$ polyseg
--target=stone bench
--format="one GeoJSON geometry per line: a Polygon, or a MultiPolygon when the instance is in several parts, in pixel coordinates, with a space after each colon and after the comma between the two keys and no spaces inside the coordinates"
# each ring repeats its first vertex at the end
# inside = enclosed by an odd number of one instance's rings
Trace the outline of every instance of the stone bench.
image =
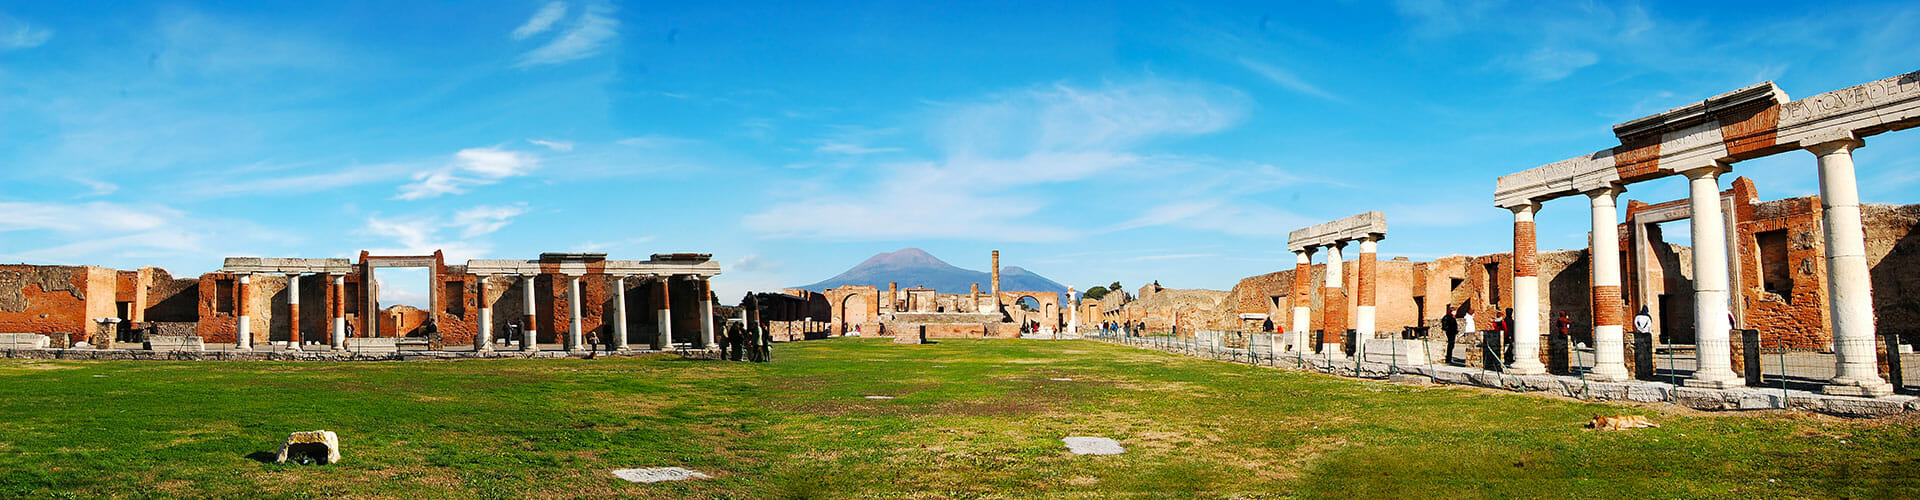
{"type": "Polygon", "coordinates": [[[370,353],[397,353],[400,339],[390,338],[347,338],[346,350],[351,352],[370,353]]]}
{"type": "Polygon", "coordinates": [[[204,343],[202,339],[196,336],[149,336],[144,343],[145,349],[155,351],[180,352],[178,351],[195,352],[204,351],[204,343]]]}
{"type": "Polygon", "coordinates": [[[45,335],[30,333],[0,333],[0,349],[44,349],[50,347],[51,338],[45,335]]]}

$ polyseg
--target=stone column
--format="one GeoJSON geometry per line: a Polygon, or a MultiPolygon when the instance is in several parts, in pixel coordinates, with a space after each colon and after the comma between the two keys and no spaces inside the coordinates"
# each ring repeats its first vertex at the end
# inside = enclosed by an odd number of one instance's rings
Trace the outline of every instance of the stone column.
{"type": "Polygon", "coordinates": [[[584,348],[582,326],[580,276],[576,275],[567,276],[569,287],[568,291],[569,331],[565,339],[566,344],[565,348],[569,351],[579,351],[584,348]]]}
{"type": "Polygon", "coordinates": [[[332,329],[330,341],[331,347],[336,350],[345,349],[346,337],[346,328],[345,307],[347,300],[344,294],[344,275],[335,274],[330,276],[333,290],[334,304],[332,308],[332,329]]]}
{"type": "Polygon", "coordinates": [[[1309,246],[1295,252],[1296,264],[1292,280],[1292,322],[1290,347],[1297,351],[1311,351],[1307,344],[1310,339],[1309,332],[1311,328],[1311,259],[1314,252],[1314,247],[1309,246]]]}
{"type": "Polygon", "coordinates": [[[1375,288],[1377,277],[1377,241],[1372,235],[1360,240],[1360,248],[1357,260],[1358,270],[1356,293],[1358,294],[1354,325],[1360,340],[1372,340],[1375,336],[1375,288]]]}
{"type": "Polygon", "coordinates": [[[657,330],[654,342],[654,349],[664,351],[672,348],[672,341],[671,337],[672,329],[671,321],[670,284],[672,276],[660,276],[658,280],[660,302],[657,311],[657,330]]]}
{"type": "Polygon", "coordinates": [[[477,332],[474,342],[474,348],[476,352],[489,352],[493,350],[491,344],[492,340],[491,311],[488,298],[487,275],[479,275],[477,281],[478,325],[477,332]]]}
{"type": "Polygon", "coordinates": [[[1326,246],[1327,251],[1323,289],[1323,328],[1324,334],[1320,348],[1323,354],[1335,354],[1344,355],[1343,347],[1347,323],[1344,317],[1346,296],[1343,287],[1344,276],[1342,268],[1342,256],[1341,249],[1345,245],[1345,241],[1338,241],[1326,246]]]}
{"type": "Polygon", "coordinates": [[[238,279],[237,292],[237,308],[238,316],[237,320],[236,349],[241,350],[251,350],[252,341],[251,320],[251,311],[250,274],[241,274],[238,279]]]}
{"type": "Polygon", "coordinates": [[[1695,274],[1695,301],[1694,305],[1698,367],[1693,378],[1685,382],[1686,386],[1709,388],[1726,388],[1742,386],[1744,382],[1732,369],[1728,299],[1728,280],[1725,237],[1725,227],[1721,220],[1722,209],[1718,175],[1727,168],[1724,164],[1685,170],[1690,185],[1691,235],[1694,247],[1692,257],[1695,274]]]}
{"type": "Polygon", "coordinates": [[[622,275],[615,278],[615,316],[613,349],[617,351],[624,351],[628,349],[628,319],[626,301],[626,289],[625,282],[626,276],[622,275]]]}
{"type": "Polygon", "coordinates": [[[522,337],[522,351],[538,351],[537,313],[536,290],[538,274],[528,274],[524,280],[524,299],[523,308],[525,314],[522,337]]]}
{"type": "Polygon", "coordinates": [[[713,296],[710,290],[710,280],[704,277],[699,277],[697,289],[699,294],[697,300],[699,305],[700,325],[700,339],[701,347],[709,349],[717,347],[715,339],[715,328],[713,318],[714,305],[713,296]]]}
{"type": "Polygon", "coordinates": [[[1587,193],[1591,201],[1590,296],[1596,364],[1589,376],[1591,380],[1607,382],[1626,381],[1630,376],[1625,365],[1623,323],[1625,315],[1621,286],[1620,252],[1618,246],[1618,218],[1615,199],[1622,189],[1610,186],[1587,193]]]}
{"type": "Polygon", "coordinates": [[[1535,202],[1512,208],[1514,215],[1514,313],[1512,318],[1514,334],[1513,343],[1514,359],[1510,360],[1509,372],[1518,375],[1534,375],[1546,373],[1545,365],[1539,360],[1540,328],[1539,294],[1537,249],[1534,216],[1539,207],[1535,202]]]}
{"type": "Polygon", "coordinates": [[[1076,301],[1076,291],[1074,287],[1070,287],[1067,296],[1068,320],[1066,328],[1069,337],[1077,336],[1077,311],[1079,308],[1076,301]]]}
{"type": "Polygon", "coordinates": [[[289,343],[291,348],[297,350],[301,344],[300,325],[300,297],[299,285],[301,273],[287,273],[288,284],[289,323],[290,327],[289,343]]]}
{"type": "Polygon", "coordinates": [[[1821,392],[1838,395],[1876,397],[1892,394],[1893,386],[1881,378],[1877,371],[1874,317],[1870,276],[1865,254],[1863,224],[1851,151],[1863,145],[1861,141],[1848,139],[1814,145],[1808,148],[1818,159],[1827,270],[1828,304],[1833,324],[1833,333],[1836,356],[1836,375],[1821,392]]]}

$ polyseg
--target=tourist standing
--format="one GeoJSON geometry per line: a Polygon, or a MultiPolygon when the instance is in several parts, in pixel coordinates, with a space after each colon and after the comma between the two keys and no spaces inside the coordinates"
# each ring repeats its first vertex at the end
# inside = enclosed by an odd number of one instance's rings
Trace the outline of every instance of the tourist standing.
{"type": "Polygon", "coordinates": [[[1453,306],[1448,305],[1445,312],[1440,321],[1440,326],[1446,339],[1446,349],[1443,356],[1443,362],[1449,364],[1452,362],[1452,355],[1460,328],[1459,322],[1456,318],[1456,312],[1453,306]]]}
{"type": "Polygon", "coordinates": [[[1643,305],[1633,320],[1633,325],[1636,332],[1648,334],[1652,333],[1652,319],[1649,313],[1648,307],[1643,305]]]}
{"type": "Polygon", "coordinates": [[[1504,322],[1500,326],[1503,342],[1505,349],[1504,356],[1506,360],[1511,361],[1514,357],[1515,351],[1514,340],[1515,320],[1512,308],[1506,308],[1502,314],[1504,322]]]}

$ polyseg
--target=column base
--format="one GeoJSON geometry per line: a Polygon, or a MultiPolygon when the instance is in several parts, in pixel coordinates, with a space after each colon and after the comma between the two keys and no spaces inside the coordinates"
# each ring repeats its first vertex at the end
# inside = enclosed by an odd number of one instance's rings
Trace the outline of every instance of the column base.
{"type": "Polygon", "coordinates": [[[1745,381],[1741,378],[1733,375],[1730,373],[1723,375],[1715,375],[1710,378],[1695,378],[1684,381],[1682,385],[1687,387],[1713,389],[1729,389],[1745,386],[1745,381]]]}
{"type": "Polygon", "coordinates": [[[1537,360],[1527,360],[1513,363],[1507,367],[1506,373],[1512,375],[1543,375],[1547,373],[1545,365],[1537,360]]]}
{"type": "Polygon", "coordinates": [[[1586,379],[1595,382],[1627,382],[1630,378],[1629,374],[1623,366],[1618,366],[1614,367],[1595,367],[1594,370],[1586,374],[1586,379]]]}
{"type": "Polygon", "coordinates": [[[1345,359],[1344,344],[1333,343],[1335,344],[1322,344],[1319,355],[1332,359],[1345,359]]]}
{"type": "Polygon", "coordinates": [[[1821,388],[1821,393],[1830,395],[1875,398],[1894,394],[1894,388],[1892,384],[1885,382],[1880,382],[1876,384],[1870,383],[1865,384],[1849,383],[1826,385],[1821,388]]]}

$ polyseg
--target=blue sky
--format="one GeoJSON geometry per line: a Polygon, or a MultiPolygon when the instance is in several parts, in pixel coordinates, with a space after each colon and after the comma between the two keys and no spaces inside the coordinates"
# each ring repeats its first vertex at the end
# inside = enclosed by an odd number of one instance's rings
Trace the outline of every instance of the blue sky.
{"type": "MultiPolygon", "coordinates": [[[[1369,210],[1384,211],[1392,227],[1382,257],[1493,253],[1510,248],[1510,213],[1490,206],[1494,177],[1614,145],[1610,125],[1769,79],[1797,98],[1920,69],[1920,6],[1905,2],[1840,2],[1825,4],[1407,1],[1290,4],[967,3],[435,2],[162,3],[0,2],[0,261],[167,268],[179,276],[209,272],[232,255],[327,257],[447,250],[450,258],[531,258],[541,251],[600,251],[631,260],[659,252],[711,252],[727,271],[714,285],[723,296],[822,280],[876,253],[916,245],[965,268],[986,269],[989,250],[1001,249],[1004,261],[1078,287],[1115,281],[1226,289],[1240,277],[1292,267],[1284,235],[1301,226],[1369,210]]],[[[1866,201],[1910,204],[1920,198],[1920,133],[1895,133],[1872,138],[1856,155],[1866,201]]],[[[1737,165],[1770,198],[1812,194],[1818,188],[1811,154],[1795,153],[1737,165]]],[[[1588,219],[1584,200],[1550,202],[1540,215],[1542,247],[1582,248],[1588,219]]],[[[1685,196],[1683,180],[1636,185],[1626,198],[1661,201],[1685,196]]]]}

